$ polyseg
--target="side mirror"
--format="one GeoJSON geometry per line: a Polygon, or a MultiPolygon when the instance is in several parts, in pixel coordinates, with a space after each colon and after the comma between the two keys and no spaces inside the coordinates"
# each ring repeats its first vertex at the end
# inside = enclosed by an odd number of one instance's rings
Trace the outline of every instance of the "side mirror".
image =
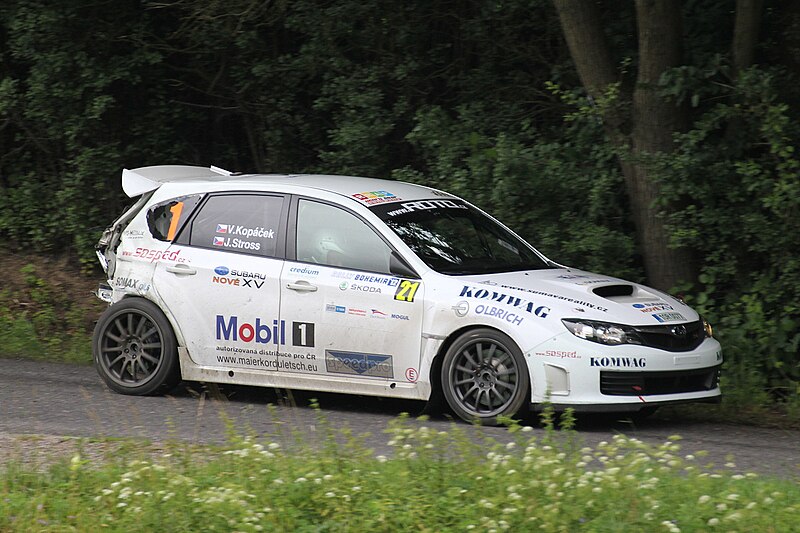
{"type": "Polygon", "coordinates": [[[419,279],[420,277],[408,263],[398,254],[394,251],[392,251],[390,257],[389,269],[391,273],[400,277],[419,279]]]}

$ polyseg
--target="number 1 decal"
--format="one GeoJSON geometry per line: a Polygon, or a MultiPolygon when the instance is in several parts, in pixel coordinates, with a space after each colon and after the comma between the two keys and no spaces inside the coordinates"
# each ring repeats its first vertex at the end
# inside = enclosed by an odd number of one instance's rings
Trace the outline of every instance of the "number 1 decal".
{"type": "Polygon", "coordinates": [[[410,302],[414,301],[415,294],[419,287],[420,283],[419,281],[415,281],[401,280],[396,291],[394,298],[396,300],[410,302]]]}

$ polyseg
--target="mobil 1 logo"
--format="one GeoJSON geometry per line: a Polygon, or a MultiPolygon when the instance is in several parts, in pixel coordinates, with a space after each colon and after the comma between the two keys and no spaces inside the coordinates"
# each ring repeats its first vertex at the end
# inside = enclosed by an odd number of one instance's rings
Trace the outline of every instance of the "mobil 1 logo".
{"type": "Polygon", "coordinates": [[[292,345],[300,347],[315,347],[315,324],[307,322],[296,322],[292,321],[292,345]]]}

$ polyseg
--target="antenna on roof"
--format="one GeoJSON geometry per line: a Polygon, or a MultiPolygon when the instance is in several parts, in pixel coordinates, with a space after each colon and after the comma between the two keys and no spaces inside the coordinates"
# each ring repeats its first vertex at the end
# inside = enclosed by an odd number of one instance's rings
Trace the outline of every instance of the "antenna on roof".
{"type": "Polygon", "coordinates": [[[216,173],[226,176],[232,176],[234,173],[230,171],[211,165],[210,170],[216,173]]]}

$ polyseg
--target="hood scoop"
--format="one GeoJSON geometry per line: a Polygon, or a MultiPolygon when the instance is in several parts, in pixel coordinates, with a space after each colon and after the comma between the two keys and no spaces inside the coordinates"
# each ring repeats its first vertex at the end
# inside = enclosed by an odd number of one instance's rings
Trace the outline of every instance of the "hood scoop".
{"type": "Polygon", "coordinates": [[[611,299],[621,297],[629,297],[633,295],[635,290],[635,286],[628,284],[617,284],[615,285],[607,285],[594,288],[592,292],[597,295],[604,298],[611,299]]]}

